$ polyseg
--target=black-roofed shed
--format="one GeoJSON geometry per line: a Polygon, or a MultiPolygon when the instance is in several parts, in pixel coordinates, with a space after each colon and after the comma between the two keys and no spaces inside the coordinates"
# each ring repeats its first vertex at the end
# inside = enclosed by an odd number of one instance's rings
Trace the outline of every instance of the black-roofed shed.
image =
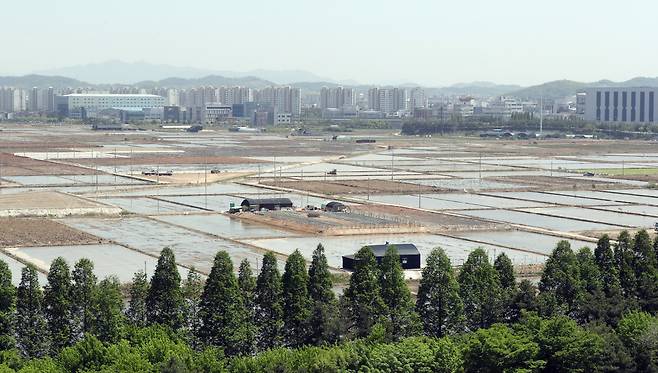
{"type": "MultiPolygon", "coordinates": [[[[397,250],[400,258],[400,262],[403,269],[420,269],[421,265],[421,256],[419,251],[414,244],[393,244],[388,243],[381,245],[367,245],[373,252],[379,265],[383,259],[388,248],[394,246],[397,250]]],[[[350,270],[354,270],[357,260],[354,255],[346,255],[342,257],[343,269],[350,270]]]]}
{"type": "Polygon", "coordinates": [[[264,209],[267,210],[279,210],[283,208],[292,208],[294,203],[288,198],[248,198],[243,200],[241,206],[244,211],[256,211],[264,209]]]}

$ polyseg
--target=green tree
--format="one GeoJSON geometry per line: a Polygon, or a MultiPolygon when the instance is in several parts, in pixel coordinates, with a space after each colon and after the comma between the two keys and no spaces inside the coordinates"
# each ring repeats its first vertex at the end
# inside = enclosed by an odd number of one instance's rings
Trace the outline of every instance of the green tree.
{"type": "Polygon", "coordinates": [[[658,265],[652,242],[648,234],[644,229],[636,233],[633,242],[633,267],[635,271],[636,285],[636,289],[635,293],[642,309],[649,312],[658,312],[658,265]]]}
{"type": "Polygon", "coordinates": [[[541,322],[535,338],[540,347],[540,357],[547,362],[545,372],[590,372],[599,371],[600,362],[603,360],[604,342],[603,338],[596,334],[584,330],[573,320],[563,316],[558,316],[541,322]]]}
{"type": "Polygon", "coordinates": [[[95,309],[95,318],[92,329],[93,334],[102,342],[113,343],[118,341],[121,335],[124,320],[122,315],[123,303],[120,280],[115,276],[110,276],[99,282],[96,294],[95,309]]]}
{"type": "Polygon", "coordinates": [[[515,322],[521,319],[524,312],[532,312],[537,310],[537,287],[528,280],[526,279],[519,282],[518,289],[512,303],[512,316],[511,320],[515,322]]]}
{"type": "Polygon", "coordinates": [[[48,351],[47,322],[43,313],[43,294],[39,284],[36,268],[30,265],[22,269],[21,281],[17,291],[16,314],[16,327],[17,345],[23,356],[30,358],[39,358],[47,355],[48,351]]]}
{"type": "Polygon", "coordinates": [[[463,304],[459,292],[459,285],[457,281],[449,259],[442,248],[434,248],[426,260],[426,265],[423,269],[417,296],[416,309],[423,323],[424,332],[428,336],[438,338],[461,331],[464,324],[463,304]]]}
{"type": "Polygon", "coordinates": [[[583,246],[576,255],[579,268],[580,281],[584,291],[581,294],[577,301],[577,309],[574,316],[580,323],[586,323],[595,320],[599,320],[606,319],[606,309],[609,303],[603,290],[602,276],[594,256],[589,248],[583,246]]]}
{"type": "Polygon", "coordinates": [[[607,296],[611,296],[620,292],[621,291],[619,277],[619,269],[616,264],[613,251],[610,244],[609,236],[606,234],[599,239],[594,253],[596,262],[598,266],[604,291],[607,296]]]}
{"type": "Polygon", "coordinates": [[[567,309],[559,312],[573,311],[577,301],[583,290],[580,279],[579,265],[576,257],[571,249],[569,242],[564,240],[559,242],[546,262],[539,285],[539,290],[543,293],[552,293],[547,296],[554,296],[557,306],[565,305],[567,309]]]}
{"type": "Polygon", "coordinates": [[[497,272],[490,263],[487,255],[483,249],[479,248],[470,253],[467,260],[461,269],[459,276],[460,292],[461,297],[464,304],[464,312],[467,323],[467,327],[471,330],[488,327],[497,321],[500,314],[500,284],[497,272]]]}
{"type": "Polygon", "coordinates": [[[242,297],[246,314],[246,330],[247,336],[243,353],[246,355],[250,355],[256,352],[256,338],[258,331],[256,326],[255,313],[255,302],[256,280],[254,276],[248,259],[243,259],[240,264],[238,276],[238,284],[242,297]]]}
{"type": "Polygon", "coordinates": [[[94,266],[90,259],[82,258],[75,264],[72,276],[73,280],[71,291],[71,299],[73,324],[73,336],[75,340],[79,340],[87,333],[91,331],[95,316],[94,311],[95,308],[94,303],[96,298],[97,286],[97,279],[93,272],[94,266]]]}
{"type": "Polygon", "coordinates": [[[601,279],[601,275],[594,256],[589,248],[583,247],[577,252],[576,257],[578,264],[581,284],[584,290],[591,294],[595,294],[603,290],[603,285],[601,279]]]}
{"type": "Polygon", "coordinates": [[[416,335],[420,332],[420,321],[414,309],[414,304],[411,298],[411,294],[405,282],[404,275],[397,249],[392,245],[388,246],[380,267],[380,277],[381,295],[386,307],[387,327],[389,337],[393,340],[398,340],[405,337],[416,335]]]}
{"type": "Polygon", "coordinates": [[[8,350],[15,347],[14,327],[16,304],[16,289],[12,283],[12,274],[6,262],[0,260],[0,350],[8,350]]]}
{"type": "Polygon", "coordinates": [[[183,314],[184,332],[187,337],[189,343],[194,349],[198,349],[201,345],[197,337],[201,326],[200,311],[200,301],[203,290],[203,286],[200,275],[196,272],[194,267],[191,267],[188,272],[187,278],[184,282],[181,290],[183,298],[183,314]]]}
{"type": "Polygon", "coordinates": [[[523,334],[516,334],[507,326],[500,324],[496,324],[487,329],[481,329],[468,335],[464,358],[466,372],[540,372],[547,363],[540,358],[539,345],[523,334]]]}
{"type": "Polygon", "coordinates": [[[257,345],[260,349],[265,350],[280,346],[282,341],[283,315],[282,292],[282,287],[280,274],[277,265],[277,259],[271,251],[264,255],[261,270],[257,278],[257,283],[255,295],[255,318],[258,329],[257,345]]]}
{"type": "Polygon", "coordinates": [[[65,347],[69,346],[72,342],[71,307],[71,277],[69,267],[64,258],[58,256],[51,264],[47,279],[47,283],[44,287],[44,312],[48,325],[50,341],[51,354],[55,355],[65,347]]]}
{"type": "Polygon", "coordinates": [[[282,279],[283,314],[284,326],[284,342],[287,346],[294,347],[298,347],[303,345],[307,341],[309,333],[309,322],[311,314],[311,300],[308,294],[308,274],[306,268],[306,263],[303,257],[299,251],[295,250],[287,259],[282,279]]]}
{"type": "Polygon", "coordinates": [[[355,256],[356,263],[347,288],[344,292],[343,300],[342,304],[346,314],[348,324],[347,331],[358,337],[364,337],[370,334],[375,324],[381,321],[382,317],[386,314],[386,306],[381,296],[380,283],[379,284],[380,273],[376,259],[371,249],[367,246],[360,249],[355,256]]]}
{"type": "Polygon", "coordinates": [[[148,293],[146,298],[147,312],[147,319],[150,324],[159,324],[168,326],[175,330],[179,329],[182,324],[182,316],[181,312],[183,303],[180,285],[181,278],[177,268],[173,251],[166,246],[161,252],[153,275],[151,279],[148,293]]]}
{"type": "Polygon", "coordinates": [[[312,302],[311,317],[309,325],[309,343],[317,345],[336,342],[340,334],[340,330],[337,301],[333,289],[333,283],[326,256],[324,247],[319,243],[312,255],[312,260],[308,270],[309,278],[308,292],[312,302]]]}
{"type": "Polygon", "coordinates": [[[501,302],[500,306],[501,310],[501,320],[507,322],[511,321],[513,319],[514,315],[513,303],[517,292],[517,287],[512,260],[504,253],[500,253],[494,261],[494,268],[497,272],[501,287],[501,302]]]}
{"type": "Polygon", "coordinates": [[[146,274],[144,271],[139,271],[134,274],[130,289],[130,298],[127,313],[128,320],[133,326],[140,327],[146,326],[147,322],[146,312],[147,308],[146,303],[146,299],[149,287],[146,274]]]}
{"type": "Polygon", "coordinates": [[[247,330],[246,325],[249,321],[243,303],[236,277],[233,272],[233,266],[229,254],[225,251],[219,251],[215,257],[211,271],[205,283],[200,304],[200,313],[202,325],[199,331],[199,338],[208,345],[222,347],[227,355],[235,355],[244,353],[246,338],[252,337],[245,334],[247,330]]]}
{"type": "Polygon", "coordinates": [[[614,250],[615,261],[619,271],[619,276],[622,293],[627,297],[633,296],[636,288],[636,277],[633,265],[634,256],[632,249],[632,241],[628,231],[622,231],[619,235],[614,250]]]}

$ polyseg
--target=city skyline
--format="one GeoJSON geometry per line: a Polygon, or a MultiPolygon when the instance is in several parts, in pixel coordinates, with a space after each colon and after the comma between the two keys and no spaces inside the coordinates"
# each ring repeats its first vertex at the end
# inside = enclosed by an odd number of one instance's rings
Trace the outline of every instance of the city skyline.
{"type": "Polygon", "coordinates": [[[0,65],[0,75],[20,75],[56,68],[118,59],[217,70],[249,71],[257,69],[280,70],[304,70],[338,81],[354,80],[364,84],[399,84],[409,82],[430,86],[445,86],[460,82],[483,81],[526,86],[554,80],[596,81],[600,79],[624,80],[637,76],[656,76],[654,65],[658,51],[647,47],[652,44],[652,18],[656,5],[648,1],[635,1],[638,11],[633,17],[619,17],[618,10],[608,1],[574,3],[560,0],[538,10],[516,0],[504,4],[478,1],[465,4],[418,1],[404,6],[389,1],[339,2],[318,12],[317,4],[295,0],[275,3],[264,2],[252,4],[216,3],[198,0],[169,9],[154,1],[130,2],[119,0],[112,7],[92,14],[81,0],[72,0],[64,4],[41,1],[29,5],[14,1],[4,6],[4,17],[0,30],[7,35],[16,35],[5,42],[4,52],[20,49],[21,53],[4,53],[0,65]],[[30,14],[30,27],[26,27],[25,14],[30,14]],[[158,9],[158,17],[148,16],[158,9]],[[599,25],[615,24],[614,28],[599,25]]]}

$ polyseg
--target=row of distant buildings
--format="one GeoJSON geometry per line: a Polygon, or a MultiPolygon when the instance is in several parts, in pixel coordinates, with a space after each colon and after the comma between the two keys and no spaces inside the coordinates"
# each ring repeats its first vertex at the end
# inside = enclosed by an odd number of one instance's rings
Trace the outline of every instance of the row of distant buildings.
{"type": "Polygon", "coordinates": [[[288,86],[257,88],[237,87],[200,87],[187,89],[156,88],[147,90],[134,87],[120,87],[101,93],[88,89],[20,88],[0,87],[0,119],[15,113],[43,113],[76,119],[99,118],[115,118],[122,121],[145,120],[210,124],[240,121],[259,126],[290,124],[300,120],[308,110],[319,110],[321,117],[327,120],[413,118],[427,120],[438,119],[489,117],[510,118],[518,114],[541,115],[560,118],[577,117],[596,122],[658,123],[655,109],[658,104],[657,88],[635,87],[625,88],[613,87],[590,88],[574,96],[561,99],[524,100],[514,97],[428,96],[423,88],[374,87],[359,91],[349,87],[324,87],[314,93],[303,96],[300,88],[288,86]]]}

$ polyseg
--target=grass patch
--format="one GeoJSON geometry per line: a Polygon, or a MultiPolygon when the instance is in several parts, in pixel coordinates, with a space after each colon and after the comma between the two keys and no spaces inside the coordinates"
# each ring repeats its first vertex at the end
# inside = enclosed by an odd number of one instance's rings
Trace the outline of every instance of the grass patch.
{"type": "Polygon", "coordinates": [[[610,175],[614,176],[629,175],[653,175],[658,174],[658,168],[605,168],[601,169],[582,169],[577,171],[583,173],[590,172],[599,175],[610,175]]]}

